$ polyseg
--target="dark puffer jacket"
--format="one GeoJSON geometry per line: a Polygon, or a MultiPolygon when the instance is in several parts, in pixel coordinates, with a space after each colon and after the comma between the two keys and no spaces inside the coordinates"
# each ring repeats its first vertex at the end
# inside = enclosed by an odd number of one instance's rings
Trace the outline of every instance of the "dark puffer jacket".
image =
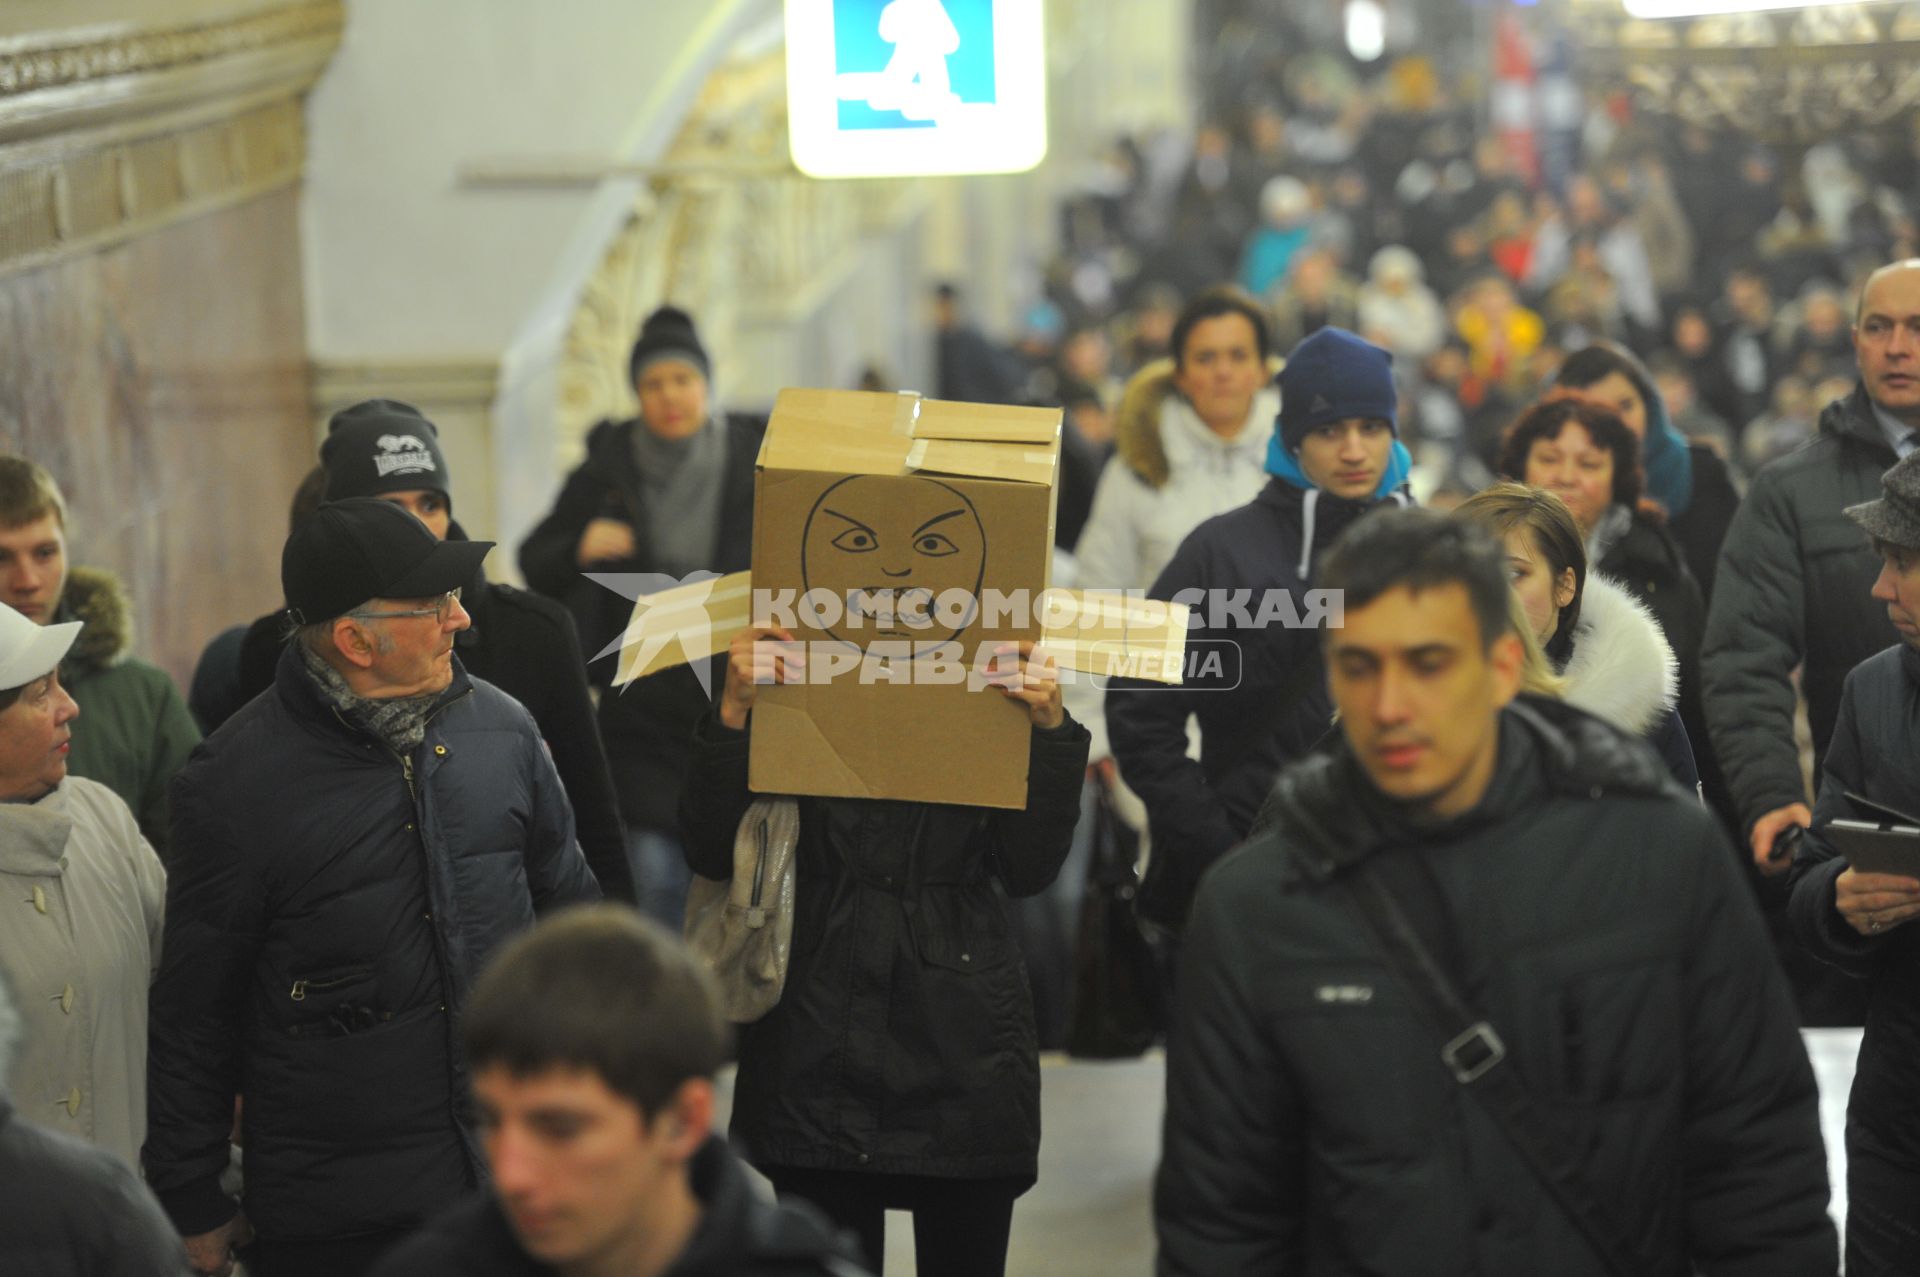
{"type": "Polygon", "coordinates": [[[119,581],[107,572],[77,566],[70,572],[55,622],[83,621],[83,629],[61,664],[60,679],[79,707],[68,763],[71,773],[100,782],[118,794],[134,813],[144,836],[165,860],[169,859],[166,788],[201,738],[198,727],[170,676],[156,666],[130,656],[133,640],[131,606],[119,581]]]}
{"type": "Polygon", "coordinates": [[[1155,856],[1139,899],[1144,914],[1171,927],[1183,923],[1200,875],[1246,835],[1281,766],[1307,754],[1326,733],[1333,716],[1321,656],[1319,627],[1290,627],[1282,618],[1261,618],[1263,599],[1286,600],[1303,620],[1311,615],[1307,594],[1317,560],[1345,529],[1366,512],[1394,502],[1354,502],[1302,490],[1276,477],[1247,505],[1203,522],[1187,537],[1148,592],[1150,598],[1191,602],[1195,608],[1188,637],[1186,681],[1173,689],[1116,677],[1106,698],[1109,738],[1123,778],[1147,806],[1155,856]],[[1225,613],[1212,617],[1214,600],[1236,595],[1252,627],[1225,613]],[[1188,758],[1187,722],[1191,715],[1201,724],[1201,757],[1188,758]],[[1302,545],[1310,535],[1312,564],[1301,573],[1302,545]],[[1305,498],[1315,497],[1312,528],[1306,527],[1305,498]]]}
{"type": "Polygon", "coordinates": [[[0,1099],[0,1183],[8,1187],[0,1195],[0,1271],[29,1277],[187,1277],[189,1270],[180,1238],[134,1169],[103,1149],[17,1118],[5,1099],[0,1099]]]}
{"type": "MultiPolygon", "coordinates": [[[[860,1277],[866,1271],[850,1258],[857,1250],[848,1239],[838,1239],[812,1207],[802,1203],[762,1201],[746,1170],[722,1140],[714,1137],[705,1144],[689,1166],[692,1189],[702,1208],[702,1218],[686,1248],[662,1277],[860,1277]]],[[[556,1277],[559,1270],[530,1258],[521,1248],[496,1198],[491,1193],[473,1197],[443,1214],[380,1261],[371,1277],[556,1277]]]]}
{"type": "MultiPolygon", "coordinates": [[[[548,747],[574,814],[580,847],[606,898],[633,904],[635,895],[619,810],[574,625],[567,609],[540,595],[488,580],[481,571],[461,595],[472,624],[455,636],[455,651],[469,675],[492,684],[520,702],[532,716],[548,747]]],[[[284,611],[255,620],[242,642],[239,676],[241,704],[272,686],[287,634],[284,611]]],[[[447,539],[467,541],[466,532],[454,523],[447,539]]]]}
{"type": "MultiPolygon", "coordinates": [[[[586,458],[567,478],[552,510],[519,547],[519,567],[531,588],[565,604],[574,615],[593,683],[606,689],[616,671],[614,656],[592,660],[620,635],[632,615],[631,601],[585,577],[575,555],[580,537],[592,519],[606,517],[628,523],[638,546],[632,558],[593,565],[597,573],[646,573],[660,570],[647,547],[646,499],[629,440],[631,431],[646,428],[637,420],[599,423],[588,436],[586,458]]],[[[694,727],[712,703],[693,670],[683,666],[664,670],[619,689],[608,688],[600,702],[599,721],[623,817],[630,827],[671,831],[694,727]]],[[[764,420],[742,416],[727,417],[727,457],[711,569],[720,575],[745,570],[751,562],[755,464],[764,432],[764,420]]],[[[722,667],[717,657],[711,667],[716,688],[722,667]]]]}
{"type": "Polygon", "coordinates": [[[1585,1174],[1644,1257],[1643,1274],[1833,1275],[1837,1259],[1813,1076],[1757,914],[1711,816],[1673,787],[1651,751],[1560,702],[1527,699],[1502,714],[1496,776],[1477,808],[1437,827],[1401,824],[1344,746],[1296,765],[1280,779],[1280,826],[1222,861],[1201,887],[1183,953],[1176,1025],[1169,1046],[1164,1151],[1154,1194],[1162,1274],[1369,1273],[1585,1277],[1603,1270],[1484,1110],[1447,1072],[1432,1028],[1329,878],[1372,856],[1430,876],[1449,913],[1463,992],[1496,1029],[1557,1142],[1586,1150],[1585,1174]]]}
{"type": "Polygon", "coordinates": [[[1898,639],[1881,605],[1869,596],[1880,566],[1863,532],[1842,513],[1846,506],[1880,497],[1880,477],[1896,460],[1861,386],[1822,412],[1818,437],[1764,467],[1754,478],[1726,539],[1702,648],[1703,687],[1712,743],[1740,817],[1748,825],[1766,812],[1806,799],[1793,732],[1795,697],[1791,674],[1802,662],[1817,772],[1837,717],[1843,680],[1852,668],[1898,639]]]}
{"type": "MultiPolygon", "coordinates": [[[[1920,925],[1910,922],[1874,936],[1861,936],[1835,910],[1836,878],[1849,867],[1821,834],[1834,818],[1879,821],[1878,814],[1858,809],[1844,797],[1848,790],[1906,813],[1920,813],[1920,656],[1902,643],[1880,653],[1859,666],[1846,681],[1815,808],[1813,834],[1802,843],[1793,868],[1790,913],[1796,935],[1813,954],[1871,983],[1865,1027],[1846,1124],[1849,1150],[1856,1150],[1920,1176],[1920,925]]],[[[1916,1202],[1903,1203],[1911,1218],[1916,1202]]]]}
{"type": "Polygon", "coordinates": [[[453,1020],[487,956],[541,913],[600,895],[575,842],[572,815],[534,723],[518,703],[458,667],[411,758],[347,724],[322,697],[297,652],[284,653],[274,690],[252,701],[200,747],[172,788],[176,860],[169,877],[162,964],[152,992],[148,1140],[143,1154],[149,1182],[185,1236],[220,1226],[234,1209],[220,1191],[236,1094],[245,1099],[246,1210],[260,1236],[277,1241],[321,1240],[409,1227],[479,1183],[480,1154],[465,1113],[464,1070],[454,1048],[453,1020]]]}
{"type": "MultiPolygon", "coordinates": [[[[1070,847],[1090,740],[1085,728],[1069,719],[1060,728],[1031,734],[1027,807],[1018,811],[874,800],[801,798],[791,961],[782,998],[762,1020],[740,1028],[732,1136],[757,1165],[967,1178],[1035,1176],[1040,1129],[1036,1028],[1024,968],[1001,895],[1033,896],[1052,884],[1070,847]]],[[[736,830],[748,807],[748,732],[730,732],[712,714],[699,723],[681,812],[687,860],[698,875],[730,878],[736,830]]]]}

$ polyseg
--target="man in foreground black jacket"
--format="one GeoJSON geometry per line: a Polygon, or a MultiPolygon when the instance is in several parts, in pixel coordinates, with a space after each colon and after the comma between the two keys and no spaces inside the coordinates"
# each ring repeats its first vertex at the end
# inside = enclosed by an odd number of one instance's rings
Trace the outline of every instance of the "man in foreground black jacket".
{"type": "Polygon", "coordinates": [[[386,1245],[479,1182],[482,1158],[464,1106],[464,1071],[451,1027],[485,958],[544,911],[600,895],[575,840],[573,819],[554,767],[527,710],[492,686],[468,677],[453,654],[454,636],[468,621],[458,597],[490,543],[441,541],[408,512],[374,497],[325,504],[289,538],[281,563],[285,597],[301,628],[282,655],[275,688],[251,701],[198,749],[171,789],[173,828],[181,854],[170,871],[161,967],[152,991],[146,1178],[182,1234],[198,1271],[219,1274],[246,1225],[220,1187],[237,1095],[245,1102],[245,1213],[260,1239],[248,1269],[257,1277],[357,1277],[386,1245]]]}
{"type": "Polygon", "coordinates": [[[1343,740],[1282,774],[1276,828],[1225,858],[1201,885],[1183,957],[1177,1022],[1169,1046],[1165,1145],[1155,1193],[1160,1273],[1217,1276],[1281,1272],[1470,1273],[1583,1277],[1608,1271],[1580,1227],[1533,1172],[1489,1107],[1485,1079],[1460,1083],[1441,1056],[1446,1034],[1375,944],[1345,888],[1355,878],[1386,882],[1469,1004],[1505,1045],[1492,1064],[1530,1092],[1541,1142],[1568,1151],[1635,1274],[1834,1274],[1837,1264],[1814,1079],[1758,918],[1713,818],[1673,786],[1650,750],[1562,703],[1517,699],[1521,644],[1509,629],[1504,553],[1484,532],[1430,511],[1387,512],[1356,524],[1328,556],[1321,584],[1345,592],[1345,624],[1323,641],[1343,740]]]}
{"type": "Polygon", "coordinates": [[[375,1277],[858,1277],[849,1249],[810,1207],[765,1201],[712,1125],[715,1074],[725,1059],[726,1029],[712,981],[675,937],[627,910],[605,907],[569,912],[510,945],[476,985],[460,1030],[492,1173],[492,1188],[447,1211],[384,1260],[375,1277]]]}
{"type": "Polygon", "coordinates": [[[1920,1028],[1920,929],[1909,924],[1920,914],[1920,880],[1907,876],[1861,873],[1833,848],[1827,828],[1835,818],[1881,822],[1886,812],[1860,806],[1847,796],[1851,793],[1903,813],[1920,812],[1920,594],[1920,457],[1909,456],[1885,474],[1882,498],[1846,510],[1866,532],[1883,565],[1870,595],[1885,611],[1901,641],[1860,664],[1846,679],[1817,797],[1812,830],[1795,857],[1789,911],[1796,936],[1814,955],[1865,981],[1869,1008],[1849,1105],[1846,1133],[1848,1185],[1847,1272],[1853,1276],[1920,1272],[1920,1232],[1913,1226],[1920,1209],[1920,1058],[1912,1045],[1920,1028]]]}

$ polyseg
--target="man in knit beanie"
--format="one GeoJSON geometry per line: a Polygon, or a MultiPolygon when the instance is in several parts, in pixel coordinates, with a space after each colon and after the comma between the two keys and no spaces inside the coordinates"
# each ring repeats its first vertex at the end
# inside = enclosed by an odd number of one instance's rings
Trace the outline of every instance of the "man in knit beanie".
{"type": "Polygon", "coordinates": [[[1184,684],[1167,690],[1116,678],[1107,696],[1108,731],[1122,776],[1148,806],[1152,856],[1138,902],[1145,916],[1174,929],[1183,925],[1197,881],[1208,866],[1243,839],[1281,767],[1311,749],[1332,724],[1317,629],[1338,619],[1311,590],[1317,559],[1347,527],[1374,508],[1412,503],[1405,486],[1412,460],[1397,436],[1397,401],[1389,353],[1345,330],[1328,327],[1300,341],[1277,379],[1282,401],[1266,464],[1271,480],[1251,503],[1201,524],[1188,536],[1150,589],[1149,596],[1193,605],[1184,684]],[[1191,715],[1201,725],[1200,757],[1189,757],[1186,725],[1191,715]]]}

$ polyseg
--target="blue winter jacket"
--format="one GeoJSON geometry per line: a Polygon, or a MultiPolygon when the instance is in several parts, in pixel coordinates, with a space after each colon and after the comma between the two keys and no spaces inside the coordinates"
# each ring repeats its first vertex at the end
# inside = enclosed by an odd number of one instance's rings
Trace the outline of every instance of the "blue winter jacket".
{"type": "Polygon", "coordinates": [[[1138,903],[1144,915],[1170,926],[1181,925],[1203,870],[1244,838],[1281,766],[1308,753],[1333,720],[1319,643],[1324,613],[1316,613],[1311,587],[1316,561],[1348,526],[1375,507],[1406,503],[1404,452],[1396,446],[1396,462],[1372,501],[1348,501],[1300,484],[1305,480],[1279,472],[1250,504],[1203,522],[1187,537],[1148,592],[1150,597],[1193,604],[1184,683],[1172,688],[1116,677],[1105,699],[1111,746],[1123,778],[1147,805],[1155,862],[1138,903]],[[1186,725],[1192,715],[1201,728],[1201,758],[1189,759],[1186,725]]]}

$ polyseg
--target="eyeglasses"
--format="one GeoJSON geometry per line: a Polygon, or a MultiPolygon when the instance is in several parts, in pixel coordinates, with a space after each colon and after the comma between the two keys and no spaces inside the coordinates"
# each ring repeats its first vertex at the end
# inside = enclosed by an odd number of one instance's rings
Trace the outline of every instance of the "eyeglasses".
{"type": "Polygon", "coordinates": [[[345,613],[346,617],[357,619],[388,619],[434,617],[439,624],[445,625],[455,604],[461,599],[462,589],[454,589],[439,598],[432,607],[391,611],[366,611],[358,610],[345,613]]]}

